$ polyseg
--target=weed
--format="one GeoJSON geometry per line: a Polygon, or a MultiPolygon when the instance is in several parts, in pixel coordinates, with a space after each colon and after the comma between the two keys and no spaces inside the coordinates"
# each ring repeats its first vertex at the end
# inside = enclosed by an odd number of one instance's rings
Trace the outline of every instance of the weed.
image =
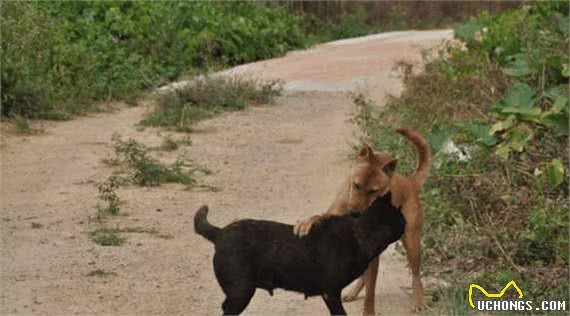
{"type": "Polygon", "coordinates": [[[270,103],[281,94],[282,89],[279,81],[258,82],[254,80],[235,77],[231,78],[219,76],[215,77],[208,76],[195,79],[191,83],[174,91],[159,96],[155,111],[141,122],[145,125],[165,127],[184,132],[192,132],[192,125],[197,121],[209,118],[218,113],[229,111],[242,110],[249,105],[266,104],[270,103]]]}
{"type": "Polygon", "coordinates": [[[171,135],[168,135],[164,137],[161,145],[159,148],[161,150],[170,152],[171,151],[176,151],[179,147],[179,143],[173,139],[171,135]]]}
{"type": "Polygon", "coordinates": [[[120,183],[120,179],[115,176],[111,176],[105,181],[101,183],[97,186],[99,194],[99,199],[106,205],[98,207],[100,213],[104,215],[107,214],[114,215],[118,215],[120,211],[120,200],[116,192],[118,188],[120,183]]]}
{"type": "Polygon", "coordinates": [[[189,172],[185,171],[185,163],[181,160],[177,160],[174,164],[167,166],[161,164],[151,157],[148,152],[148,148],[142,144],[132,139],[124,141],[117,134],[113,138],[115,150],[117,156],[116,160],[125,165],[129,174],[129,181],[135,184],[143,186],[157,186],[163,183],[180,183],[189,186],[193,186],[196,182],[189,172]]]}
{"type": "Polygon", "coordinates": [[[115,231],[106,229],[99,229],[90,233],[92,241],[101,246],[118,246],[122,245],[125,241],[125,239],[117,234],[115,231]]]}
{"type": "Polygon", "coordinates": [[[178,140],[174,139],[172,135],[166,135],[163,139],[161,145],[153,149],[165,151],[169,152],[178,150],[181,144],[182,145],[188,146],[192,145],[192,143],[191,138],[187,135],[182,138],[178,140]]]}
{"type": "Polygon", "coordinates": [[[100,228],[90,233],[91,239],[96,243],[103,246],[119,246],[123,244],[126,239],[119,234],[128,233],[133,233],[148,234],[163,239],[172,239],[173,235],[160,233],[159,231],[154,228],[138,227],[126,227],[124,228],[100,228]]]}

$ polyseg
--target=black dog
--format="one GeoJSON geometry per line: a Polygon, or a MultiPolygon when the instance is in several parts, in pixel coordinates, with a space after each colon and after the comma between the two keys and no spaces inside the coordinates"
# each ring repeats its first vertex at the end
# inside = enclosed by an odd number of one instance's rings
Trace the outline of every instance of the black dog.
{"type": "Polygon", "coordinates": [[[370,262],[392,243],[400,239],[405,229],[405,220],[400,210],[391,205],[390,192],[379,198],[361,214],[353,214],[325,219],[304,238],[299,238],[293,234],[293,226],[275,222],[249,219],[237,221],[223,228],[214,227],[207,221],[208,207],[203,205],[197,212],[194,219],[195,231],[215,244],[214,269],[216,277],[226,296],[222,306],[224,315],[238,315],[247,307],[257,288],[266,289],[272,295],[275,287],[303,293],[307,296],[321,295],[332,315],[346,314],[341,301],[341,292],[343,288],[363,273],[370,262]]]}

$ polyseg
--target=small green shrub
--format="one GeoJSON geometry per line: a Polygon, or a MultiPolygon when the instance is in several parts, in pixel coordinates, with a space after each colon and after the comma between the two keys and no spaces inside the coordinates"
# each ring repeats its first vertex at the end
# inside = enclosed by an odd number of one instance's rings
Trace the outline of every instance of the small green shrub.
{"type": "Polygon", "coordinates": [[[158,126],[174,129],[178,131],[189,132],[195,122],[225,111],[241,110],[250,105],[255,105],[271,103],[280,94],[282,90],[280,81],[269,81],[265,82],[237,77],[219,77],[206,77],[194,80],[190,84],[160,96],[155,111],[142,121],[142,125],[158,126]]]}
{"type": "Polygon", "coordinates": [[[92,241],[101,246],[118,246],[122,245],[125,241],[125,239],[117,234],[115,231],[106,229],[99,229],[90,233],[92,241]]]}
{"type": "Polygon", "coordinates": [[[113,215],[118,215],[120,211],[120,199],[115,191],[119,188],[120,183],[120,179],[115,176],[111,176],[105,181],[101,183],[97,186],[99,199],[106,205],[102,206],[100,204],[98,208],[100,213],[104,215],[108,214],[113,215]]]}
{"type": "Polygon", "coordinates": [[[180,183],[190,187],[197,183],[189,171],[184,170],[185,165],[183,161],[178,160],[170,166],[166,166],[158,162],[149,155],[147,147],[140,143],[132,139],[123,141],[119,135],[114,135],[113,140],[118,163],[125,165],[129,174],[128,180],[135,184],[143,186],[157,186],[163,183],[180,183]]]}

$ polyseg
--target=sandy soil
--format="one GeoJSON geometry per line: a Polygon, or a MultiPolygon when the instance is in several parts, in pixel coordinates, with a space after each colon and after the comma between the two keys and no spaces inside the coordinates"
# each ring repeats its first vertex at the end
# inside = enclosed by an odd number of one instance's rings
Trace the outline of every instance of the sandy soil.
{"type": "MultiPolygon", "coordinates": [[[[160,143],[165,133],[155,129],[137,130],[136,124],[150,108],[144,106],[79,118],[69,122],[47,124],[44,135],[33,136],[2,135],[0,179],[1,278],[0,314],[105,314],[142,315],[165,314],[206,315],[219,314],[223,295],[214,277],[211,263],[213,246],[193,232],[192,215],[201,204],[209,204],[212,223],[224,225],[237,218],[262,218],[290,223],[326,209],[342,180],[348,173],[350,147],[355,131],[349,120],[354,109],[344,90],[364,89],[380,103],[387,93],[399,93],[402,84],[391,69],[398,60],[420,61],[420,49],[433,46],[451,35],[449,31],[399,32],[329,43],[306,51],[292,53],[284,57],[238,67],[228,72],[253,74],[262,78],[279,78],[285,80],[287,92],[275,105],[226,114],[198,124],[198,132],[191,134],[193,145],[174,153],[161,153],[161,159],[172,160],[185,151],[191,159],[214,172],[199,181],[221,188],[219,192],[184,190],[179,184],[152,188],[124,187],[117,192],[126,203],[120,209],[128,215],[111,218],[102,223],[91,220],[96,213],[97,197],[96,183],[105,179],[113,170],[101,161],[112,155],[111,136],[116,132],[153,146],[160,143]],[[167,239],[144,233],[126,233],[127,242],[119,247],[101,247],[90,241],[88,233],[103,225],[110,227],[137,227],[154,228],[173,237],[167,239]],[[105,277],[87,275],[98,269],[112,274],[105,277]]],[[[411,282],[405,261],[391,248],[382,256],[377,295],[377,311],[384,315],[404,315],[409,313],[411,302],[409,286],[411,282]]],[[[301,315],[326,314],[326,309],[320,298],[305,299],[299,294],[277,291],[273,297],[259,290],[245,313],[249,315],[301,315]]],[[[345,304],[349,314],[361,314],[363,301],[345,304]]]]}

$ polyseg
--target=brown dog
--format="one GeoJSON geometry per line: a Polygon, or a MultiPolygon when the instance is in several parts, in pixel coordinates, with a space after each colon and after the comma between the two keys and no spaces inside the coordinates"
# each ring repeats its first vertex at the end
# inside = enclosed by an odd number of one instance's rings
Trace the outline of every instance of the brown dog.
{"type": "MultiPolygon", "coordinates": [[[[424,138],[414,130],[401,128],[396,131],[408,139],[415,147],[418,153],[418,164],[415,174],[409,177],[405,177],[396,172],[397,160],[384,153],[374,153],[367,144],[363,147],[351,169],[350,175],[343,184],[337,196],[325,214],[312,216],[294,227],[295,234],[299,236],[305,236],[313,225],[317,224],[325,217],[345,214],[349,211],[364,210],[378,197],[389,189],[392,193],[392,202],[394,206],[401,208],[406,221],[405,233],[401,239],[403,243],[413,278],[412,284],[414,292],[415,303],[412,311],[417,312],[423,310],[424,306],[423,299],[424,292],[420,274],[421,256],[421,239],[423,220],[423,213],[419,197],[421,187],[428,177],[431,154],[429,147],[424,138]]],[[[362,288],[366,286],[366,293],[364,305],[364,315],[375,315],[374,303],[375,289],[378,270],[378,257],[369,266],[365,273],[344,299],[348,301],[355,300],[362,288]]]]}

